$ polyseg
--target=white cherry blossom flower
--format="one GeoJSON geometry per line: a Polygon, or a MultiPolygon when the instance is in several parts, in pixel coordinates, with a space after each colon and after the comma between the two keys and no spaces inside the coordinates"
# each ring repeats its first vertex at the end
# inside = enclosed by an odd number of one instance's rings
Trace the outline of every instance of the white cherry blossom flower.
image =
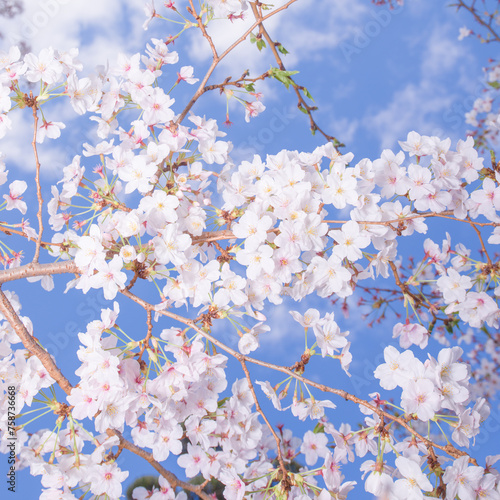
{"type": "Polygon", "coordinates": [[[3,197],[6,203],[6,210],[10,210],[17,209],[24,215],[27,211],[27,207],[26,203],[22,199],[22,194],[27,190],[27,185],[25,181],[16,180],[9,185],[9,194],[4,194],[3,197]]]}

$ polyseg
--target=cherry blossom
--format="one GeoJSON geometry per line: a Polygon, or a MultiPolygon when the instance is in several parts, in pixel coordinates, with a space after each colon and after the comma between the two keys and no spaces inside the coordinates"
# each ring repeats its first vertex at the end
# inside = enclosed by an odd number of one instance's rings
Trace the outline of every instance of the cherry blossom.
{"type": "Polygon", "coordinates": [[[29,82],[37,82],[41,80],[48,85],[58,82],[62,74],[62,66],[56,58],[52,48],[47,49],[42,49],[37,57],[36,55],[30,53],[24,56],[24,61],[26,65],[26,77],[29,82]]]}
{"type": "Polygon", "coordinates": [[[23,214],[25,214],[27,210],[27,205],[22,199],[22,194],[27,190],[27,185],[25,181],[16,180],[12,182],[9,186],[9,194],[4,194],[3,197],[5,200],[7,210],[11,210],[15,209],[19,210],[23,214]]]}
{"type": "Polygon", "coordinates": [[[396,480],[394,484],[393,493],[396,498],[416,500],[425,498],[421,491],[431,492],[433,488],[427,477],[422,472],[417,463],[404,457],[398,457],[396,460],[396,465],[399,472],[403,475],[403,479],[396,480]]]}
{"type": "Polygon", "coordinates": [[[105,494],[112,498],[116,498],[121,496],[122,488],[121,484],[128,475],[128,471],[121,471],[116,464],[106,464],[101,466],[95,466],[92,476],[92,492],[97,495],[105,494]]]}
{"type": "Polygon", "coordinates": [[[194,68],[191,66],[183,66],[177,74],[178,75],[177,82],[184,81],[187,83],[192,85],[193,84],[200,80],[199,79],[193,77],[194,68]]]}
{"type": "Polygon", "coordinates": [[[403,349],[407,349],[414,344],[418,346],[423,349],[427,346],[429,337],[426,329],[421,325],[408,323],[404,325],[402,323],[398,323],[394,326],[393,333],[393,338],[399,338],[400,345],[403,349]]]}

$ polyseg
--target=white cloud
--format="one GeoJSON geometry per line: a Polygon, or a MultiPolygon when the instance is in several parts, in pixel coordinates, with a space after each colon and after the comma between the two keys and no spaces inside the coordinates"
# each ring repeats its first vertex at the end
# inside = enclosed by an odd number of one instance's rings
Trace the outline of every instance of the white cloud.
{"type": "MultiPolygon", "coordinates": [[[[11,114],[12,126],[12,130],[7,132],[6,136],[2,140],[0,144],[0,152],[5,154],[8,166],[14,165],[22,171],[35,171],[35,161],[34,152],[32,147],[33,129],[33,120],[30,108],[11,114]]],[[[37,143],[37,150],[39,159],[41,166],[41,175],[53,178],[56,174],[60,174],[63,168],[66,164],[66,152],[60,146],[60,144],[48,139],[41,145],[37,143]]],[[[15,175],[12,169],[11,176],[15,175]]]]}
{"type": "Polygon", "coordinates": [[[334,130],[336,134],[336,138],[341,142],[347,145],[351,144],[355,137],[360,125],[359,120],[344,117],[335,119],[328,130],[326,130],[327,133],[334,130]]]}
{"type": "Polygon", "coordinates": [[[291,301],[285,299],[284,303],[268,308],[264,313],[267,317],[266,324],[272,329],[268,332],[263,333],[260,337],[261,348],[267,349],[285,345],[287,346],[283,353],[286,356],[295,354],[297,355],[301,353],[303,349],[303,342],[299,341],[304,338],[304,329],[298,323],[294,321],[289,311],[297,308],[297,304],[291,301]]]}
{"type": "MultiPolygon", "coordinates": [[[[12,19],[2,19],[1,31],[3,35],[0,48],[4,49],[24,41],[36,55],[44,47],[50,46],[62,51],[75,47],[79,47],[79,59],[84,65],[83,76],[92,73],[97,65],[114,62],[119,52],[135,52],[152,33],[142,30],[142,22],[144,18],[143,3],[135,0],[39,0],[24,0],[24,13],[12,19]]],[[[60,175],[62,169],[76,152],[63,137],[71,136],[73,143],[81,128],[81,122],[70,106],[67,97],[44,106],[43,110],[48,121],[63,121],[67,127],[59,141],[46,140],[42,145],[37,145],[42,167],[42,175],[52,177],[60,175]]],[[[26,171],[35,170],[31,145],[33,122],[30,109],[12,111],[9,115],[12,121],[12,128],[0,143],[0,150],[5,153],[9,162],[26,171]]]]}
{"type": "Polygon", "coordinates": [[[430,119],[429,115],[445,111],[450,105],[453,99],[450,94],[446,95],[442,92],[436,93],[437,88],[422,81],[419,85],[409,84],[403,89],[395,93],[392,102],[384,109],[371,116],[367,116],[363,122],[364,126],[370,129],[380,140],[382,148],[392,148],[398,140],[404,140],[409,131],[416,130],[424,134],[431,134],[439,126],[430,119]]]}
{"type": "Polygon", "coordinates": [[[142,23],[136,22],[138,17],[141,21],[144,16],[141,2],[130,0],[39,0],[41,1],[25,0],[23,14],[12,19],[2,20],[3,47],[25,41],[35,53],[45,47],[51,46],[56,49],[65,50],[75,47],[80,47],[80,60],[92,69],[98,62],[105,63],[107,57],[115,58],[117,53],[137,44],[138,37],[143,36],[142,23]]]}
{"type": "Polygon", "coordinates": [[[404,9],[408,9],[411,15],[416,18],[425,18],[429,16],[429,12],[436,9],[436,4],[435,0],[413,0],[411,1],[406,1],[404,5],[404,9]]]}
{"type": "Polygon", "coordinates": [[[470,57],[467,53],[465,45],[457,41],[456,34],[452,32],[452,27],[448,27],[444,30],[442,26],[434,29],[431,35],[428,39],[426,51],[423,55],[423,59],[421,69],[422,74],[428,79],[438,77],[457,68],[459,63],[466,63],[470,57]]]}
{"type": "Polygon", "coordinates": [[[354,0],[347,2],[343,0],[333,0],[323,3],[312,0],[307,0],[298,4],[294,15],[284,19],[281,25],[283,29],[281,34],[290,50],[299,59],[321,57],[320,53],[326,49],[332,49],[339,46],[341,42],[351,39],[363,26],[363,22],[372,19],[369,15],[372,10],[371,6],[362,0],[354,0]]]}
{"type": "Polygon", "coordinates": [[[465,46],[459,43],[453,30],[453,26],[440,24],[435,26],[427,40],[425,47],[420,55],[421,59],[420,67],[414,71],[415,77],[402,88],[394,92],[391,102],[383,107],[367,113],[363,120],[363,126],[379,138],[382,148],[389,148],[394,146],[398,140],[404,140],[409,131],[415,130],[422,134],[441,135],[452,135],[454,131],[450,129],[444,131],[443,122],[445,115],[460,96],[456,89],[456,81],[461,82],[460,88],[473,88],[473,83],[468,70],[474,63],[473,57],[465,46]]]}

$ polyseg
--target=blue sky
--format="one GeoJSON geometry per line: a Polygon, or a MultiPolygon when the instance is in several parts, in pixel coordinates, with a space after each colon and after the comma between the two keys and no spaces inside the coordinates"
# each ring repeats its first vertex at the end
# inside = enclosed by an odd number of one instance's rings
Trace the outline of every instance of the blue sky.
{"type": "MultiPolygon", "coordinates": [[[[434,0],[407,0],[406,5],[394,11],[374,7],[369,0],[334,0],[326,1],[301,0],[268,23],[269,34],[291,53],[282,59],[288,70],[299,70],[296,81],[309,89],[319,109],[315,115],[317,124],[346,144],[345,152],[352,151],[357,161],[364,157],[377,158],[384,148],[394,148],[412,129],[424,134],[451,137],[454,142],[465,137],[467,127],[464,116],[482,89],[482,67],[494,53],[492,48],[470,38],[458,42],[458,28],[470,24],[469,18],[434,0]]],[[[57,0],[36,2],[29,0],[22,18],[2,22],[1,49],[25,36],[34,53],[49,45],[60,50],[80,47],[80,58],[90,73],[96,65],[113,61],[119,52],[131,54],[143,50],[147,39],[176,33],[175,25],[156,20],[143,32],[143,1],[121,0],[57,0]]],[[[310,151],[324,142],[320,135],[312,136],[308,129],[308,120],[296,107],[295,95],[273,80],[262,87],[266,112],[246,124],[242,106],[230,106],[231,128],[224,129],[226,106],[224,98],[215,93],[205,95],[193,110],[197,114],[217,118],[234,146],[233,159],[239,160],[278,152],[283,149],[310,151]]],[[[76,332],[85,330],[86,323],[98,317],[99,295],[60,294],[67,279],[59,277],[52,295],[47,295],[38,285],[16,283],[6,288],[18,290],[23,306],[23,313],[32,317],[36,330],[35,335],[62,357],[61,368],[74,384],[76,332]]],[[[352,366],[353,377],[349,380],[334,363],[319,359],[307,374],[316,381],[330,379],[363,397],[378,387],[367,379],[375,368],[373,352],[380,353],[391,340],[393,326],[369,330],[355,308],[349,319],[342,320],[341,327],[351,331],[355,359],[352,366]]],[[[86,121],[76,117],[68,102],[47,107],[46,118],[67,123],[61,141],[44,143],[39,149],[44,186],[44,198],[49,199],[50,185],[59,180],[62,169],[79,151],[83,142],[98,142],[92,133],[82,136],[86,121]]],[[[280,354],[280,364],[291,365],[300,357],[304,338],[288,313],[290,307],[303,313],[309,306],[324,307],[325,301],[313,300],[291,306],[287,303],[267,312],[272,329],[257,356],[271,361],[285,343],[288,349],[280,354]]],[[[29,113],[13,113],[13,131],[0,141],[0,150],[7,155],[11,178],[32,179],[34,168],[29,143],[31,139],[29,113]]],[[[227,75],[238,76],[247,68],[255,76],[267,70],[274,61],[268,49],[260,53],[253,44],[246,43],[222,62],[209,83],[220,83],[227,75]]],[[[209,63],[210,53],[204,40],[191,29],[175,45],[181,60],[164,79],[173,82],[181,65],[193,65],[199,78],[209,63]]],[[[215,23],[211,31],[218,46],[223,47],[238,36],[246,22],[215,23]]],[[[144,312],[138,308],[123,308],[118,322],[143,331],[144,312]]],[[[16,498],[34,498],[39,489],[39,480],[23,473],[16,498]]],[[[334,401],[340,405],[337,414],[330,413],[333,421],[361,421],[359,413],[351,406],[334,401]]],[[[173,95],[176,100],[175,110],[179,112],[196,87],[183,85],[173,95]]],[[[152,472],[143,464],[128,454],[120,459],[136,474],[152,472]]],[[[273,422],[300,429],[287,413],[272,416],[273,422]]],[[[259,368],[251,368],[253,376],[262,381],[268,374],[259,368]]],[[[447,230],[458,239],[461,229],[451,225],[447,230]]],[[[358,486],[356,498],[364,498],[362,486],[358,486]]],[[[180,11],[188,2],[181,0],[175,3],[180,11]]],[[[437,226],[434,231],[441,234],[445,229],[437,226]]],[[[498,424],[498,410],[494,415],[498,424]]]]}

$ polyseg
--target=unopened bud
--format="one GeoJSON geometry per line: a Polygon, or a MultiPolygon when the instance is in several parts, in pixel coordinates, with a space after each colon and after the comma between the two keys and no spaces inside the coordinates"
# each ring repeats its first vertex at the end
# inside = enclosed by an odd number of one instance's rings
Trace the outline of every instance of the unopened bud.
{"type": "Polygon", "coordinates": [[[140,342],[138,341],[130,341],[132,342],[128,342],[126,346],[126,350],[132,350],[136,348],[140,345],[140,342]]]}
{"type": "Polygon", "coordinates": [[[152,349],[148,348],[146,349],[150,358],[153,363],[157,363],[158,359],[158,357],[157,355],[152,349]]]}

